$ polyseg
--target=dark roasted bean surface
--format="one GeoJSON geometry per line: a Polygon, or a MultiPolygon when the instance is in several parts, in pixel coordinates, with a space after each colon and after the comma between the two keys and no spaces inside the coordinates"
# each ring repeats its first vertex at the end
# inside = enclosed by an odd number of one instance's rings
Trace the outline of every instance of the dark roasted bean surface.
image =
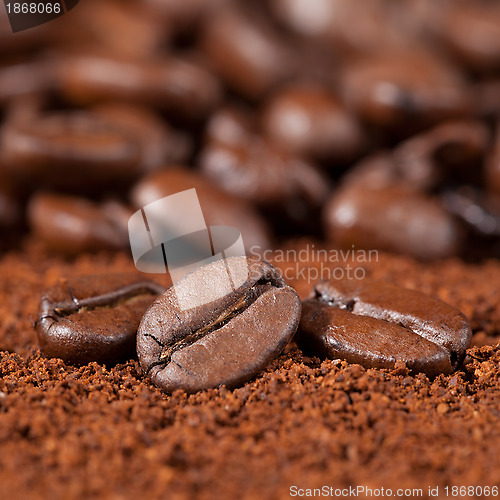
{"type": "Polygon", "coordinates": [[[135,357],[135,347],[136,331],[142,315],[158,294],[163,291],[163,287],[154,282],[145,280],[135,275],[118,274],[114,275],[103,274],[77,277],[66,280],[44,292],[40,304],[37,325],[37,333],[41,350],[47,356],[58,357],[70,363],[85,364],[92,361],[114,364],[119,361],[135,357]]]}
{"type": "Polygon", "coordinates": [[[454,308],[430,296],[382,282],[367,280],[322,282],[314,287],[314,297],[304,302],[300,328],[299,343],[315,354],[355,362],[367,367],[393,367],[397,361],[403,362],[412,370],[434,376],[440,373],[449,373],[462,362],[471,339],[471,329],[465,316],[454,308]]]}
{"type": "Polygon", "coordinates": [[[301,308],[299,297],[293,289],[287,286],[277,270],[265,262],[253,261],[243,257],[214,262],[189,274],[157,299],[144,315],[138,331],[137,350],[142,369],[155,384],[167,392],[182,389],[192,392],[222,385],[234,388],[258,373],[278,355],[290,341],[297,329],[301,308]],[[180,307],[177,296],[209,296],[226,287],[230,279],[238,284],[222,297],[201,305],[185,309],[180,307]]]}

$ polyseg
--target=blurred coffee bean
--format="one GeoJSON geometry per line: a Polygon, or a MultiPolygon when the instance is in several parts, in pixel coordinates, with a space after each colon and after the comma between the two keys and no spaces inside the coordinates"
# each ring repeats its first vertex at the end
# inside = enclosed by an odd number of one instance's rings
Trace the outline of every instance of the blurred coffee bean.
{"type": "Polygon", "coordinates": [[[458,120],[443,123],[414,136],[400,143],[394,150],[381,152],[371,155],[352,167],[343,178],[344,183],[372,188],[390,187],[395,184],[404,184],[416,190],[427,191],[435,190],[448,184],[460,184],[465,181],[478,181],[477,169],[481,167],[482,158],[487,147],[490,137],[488,129],[483,123],[475,120],[458,120]]]}
{"type": "Polygon", "coordinates": [[[84,198],[43,192],[34,195],[28,204],[28,220],[33,231],[48,247],[64,253],[77,254],[82,252],[109,249],[113,250],[126,248],[129,244],[127,227],[128,219],[132,214],[131,210],[114,202],[106,203],[96,203],[84,198]]]}
{"type": "Polygon", "coordinates": [[[313,165],[275,146],[252,131],[249,121],[235,111],[224,110],[215,114],[212,123],[208,125],[208,133],[209,141],[200,158],[200,164],[203,171],[208,177],[227,192],[259,205],[276,206],[302,202],[311,208],[318,208],[329,193],[329,183],[326,177],[313,165]]]}
{"type": "Polygon", "coordinates": [[[373,0],[363,3],[350,0],[274,0],[272,4],[276,15],[290,28],[301,35],[319,39],[328,44],[338,53],[347,55],[358,54],[370,54],[383,51],[406,44],[414,35],[411,31],[417,29],[416,19],[413,15],[413,22],[408,30],[408,22],[401,17],[401,10],[396,8],[395,2],[388,2],[384,0],[373,0]]]}
{"type": "Polygon", "coordinates": [[[157,114],[147,108],[124,104],[116,104],[110,103],[97,106],[92,110],[95,114],[124,132],[128,136],[131,143],[138,143],[140,150],[140,158],[138,168],[140,172],[147,173],[165,165],[187,161],[190,154],[191,145],[189,139],[185,136],[173,131],[157,114]]]}
{"type": "Polygon", "coordinates": [[[215,143],[227,146],[233,146],[244,145],[248,138],[249,132],[256,126],[250,114],[235,106],[225,105],[212,114],[206,126],[205,133],[206,143],[215,143]]]}
{"type": "Polygon", "coordinates": [[[50,60],[27,60],[0,66],[0,105],[3,105],[16,98],[27,98],[45,93],[51,90],[55,87],[55,67],[50,60]]]}
{"type": "Polygon", "coordinates": [[[332,160],[352,158],[361,151],[363,140],[363,134],[360,126],[355,118],[347,111],[343,107],[338,100],[325,89],[319,86],[294,85],[286,87],[275,94],[266,104],[263,111],[263,128],[270,138],[285,149],[297,154],[321,160],[332,160]]]}
{"type": "Polygon", "coordinates": [[[472,228],[475,234],[487,237],[500,237],[500,200],[490,196],[478,189],[471,186],[462,186],[452,190],[447,190],[442,193],[441,197],[444,205],[448,212],[453,214],[460,218],[468,227],[472,228]]]}
{"type": "Polygon", "coordinates": [[[400,176],[413,185],[423,189],[431,189],[446,182],[457,184],[466,180],[471,182],[478,178],[477,171],[481,166],[481,161],[490,140],[490,134],[488,128],[482,122],[471,120],[463,120],[443,123],[401,143],[394,151],[394,160],[400,176]]]}
{"type": "Polygon", "coordinates": [[[260,251],[270,247],[269,231],[265,222],[254,210],[250,205],[237,197],[225,192],[197,173],[181,167],[172,167],[149,175],[140,181],[134,188],[131,194],[131,198],[135,207],[140,209],[146,205],[167,196],[189,189],[195,189],[205,218],[206,226],[231,226],[236,228],[241,232],[245,248],[257,247],[260,251]]]}
{"type": "Polygon", "coordinates": [[[86,0],[78,5],[77,15],[68,16],[64,23],[60,23],[55,36],[63,41],[65,47],[74,45],[87,48],[94,47],[99,47],[117,54],[134,57],[150,57],[158,52],[169,40],[169,26],[136,2],[125,2],[118,0],[86,0]]]}
{"type": "Polygon", "coordinates": [[[201,47],[220,76],[232,88],[247,97],[255,99],[264,95],[279,84],[287,80],[294,74],[296,63],[290,48],[286,44],[285,40],[281,39],[261,18],[257,19],[245,12],[230,8],[221,9],[210,16],[206,23],[202,37],[201,47]]]}
{"type": "Polygon", "coordinates": [[[81,52],[66,53],[60,66],[60,78],[61,92],[72,102],[83,104],[107,100],[123,100],[132,103],[143,104],[167,111],[176,117],[191,120],[201,120],[218,102],[220,95],[219,83],[210,72],[197,63],[191,62],[186,58],[170,57],[163,59],[140,59],[102,52],[81,52]]]}
{"type": "Polygon", "coordinates": [[[283,204],[289,201],[301,199],[309,206],[316,207],[320,205],[329,192],[329,183],[326,177],[311,164],[274,147],[264,140],[258,137],[251,137],[245,145],[229,146],[218,144],[208,145],[203,152],[200,162],[203,172],[215,183],[226,191],[253,203],[261,205],[270,206],[283,204]]]}
{"type": "Polygon", "coordinates": [[[47,104],[47,98],[48,96],[42,93],[33,93],[35,94],[20,95],[9,99],[5,105],[3,110],[4,114],[4,123],[21,123],[37,119],[47,104]]]}
{"type": "Polygon", "coordinates": [[[436,201],[405,186],[392,186],[379,189],[362,188],[357,186],[345,186],[334,193],[325,206],[323,214],[327,238],[343,246],[352,246],[367,248],[376,248],[411,255],[419,259],[436,259],[448,257],[457,254],[461,247],[462,236],[458,226],[453,217],[436,201]]]}
{"type": "Polygon", "coordinates": [[[375,152],[371,154],[352,166],[342,177],[342,185],[350,188],[353,187],[357,189],[379,189],[401,184],[407,184],[405,180],[401,178],[401,173],[397,170],[392,151],[387,150],[375,152]]]}
{"type": "Polygon", "coordinates": [[[447,8],[435,28],[435,33],[456,56],[471,68],[488,72],[492,72],[500,67],[500,6],[495,2],[448,2],[447,8]]]}
{"type": "Polygon", "coordinates": [[[374,55],[370,58],[363,58],[348,64],[341,78],[342,91],[348,105],[365,120],[373,124],[387,126],[422,124],[455,117],[463,115],[469,111],[470,101],[465,84],[460,74],[444,60],[439,59],[436,55],[418,50],[406,50],[374,55]]]}
{"type": "Polygon", "coordinates": [[[77,364],[86,364],[92,362],[115,364],[136,357],[136,332],[142,316],[154,300],[164,289],[158,284],[135,274],[117,274],[80,276],[64,280],[44,292],[40,302],[38,320],[36,326],[41,351],[45,356],[62,358],[64,361],[77,364]]]}
{"type": "Polygon", "coordinates": [[[64,112],[41,115],[28,121],[12,121],[5,124],[0,136],[0,151],[3,167],[11,175],[28,183],[49,186],[75,187],[82,188],[89,186],[95,190],[96,185],[125,182],[137,177],[137,167],[140,162],[140,150],[137,144],[131,142],[125,134],[94,114],[78,112],[64,112]]]}

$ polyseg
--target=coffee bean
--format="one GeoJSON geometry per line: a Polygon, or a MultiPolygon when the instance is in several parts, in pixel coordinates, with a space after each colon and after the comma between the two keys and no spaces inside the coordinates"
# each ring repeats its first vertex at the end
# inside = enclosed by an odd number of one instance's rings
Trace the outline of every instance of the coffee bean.
{"type": "Polygon", "coordinates": [[[263,128],[270,138],[285,149],[294,153],[315,159],[328,159],[339,160],[351,158],[361,151],[363,138],[361,129],[356,119],[348,111],[343,108],[337,99],[322,87],[310,85],[295,85],[286,87],[275,95],[267,104],[263,112],[263,128]]]}
{"type": "Polygon", "coordinates": [[[275,268],[265,262],[234,257],[210,264],[187,275],[157,299],[144,315],[138,331],[137,350],[142,369],[155,384],[167,392],[181,389],[191,392],[223,385],[234,388],[262,371],[271,360],[275,358],[290,341],[296,330],[300,315],[300,301],[296,292],[285,284],[275,268]],[[188,309],[180,308],[178,296],[185,297],[204,297],[206,302],[188,309]],[[225,292],[221,298],[220,291],[225,292]]]}
{"type": "MultiPolygon", "coordinates": [[[[307,0],[273,0],[272,5],[277,16],[289,27],[301,35],[309,37],[313,40],[320,40],[323,46],[330,46],[336,54],[340,54],[346,57],[362,54],[371,54],[388,50],[408,44],[415,36],[414,32],[417,27],[417,16],[407,13],[398,12],[397,3],[388,3],[383,0],[375,0],[362,4],[348,0],[315,0],[314,4],[307,0]],[[410,26],[406,18],[410,15],[412,22],[410,26]]],[[[426,5],[428,14],[431,10],[430,6],[426,5]]],[[[411,7],[406,2],[407,12],[411,7]]]]}
{"type": "Polygon", "coordinates": [[[230,147],[235,147],[244,145],[248,138],[249,132],[255,128],[255,122],[251,114],[243,109],[235,106],[223,106],[212,114],[206,126],[205,137],[206,143],[211,144],[218,144],[230,147]]]}
{"type": "Polygon", "coordinates": [[[216,70],[225,81],[234,89],[246,96],[255,99],[265,94],[278,84],[288,79],[295,71],[295,64],[293,54],[287,45],[263,20],[233,8],[224,8],[217,11],[215,15],[210,16],[205,27],[202,39],[202,48],[210,59],[216,70]]]}
{"type": "Polygon", "coordinates": [[[29,61],[19,62],[12,64],[0,66],[0,104],[3,104],[17,97],[25,98],[32,95],[44,94],[55,87],[55,70],[50,62],[41,60],[42,61],[29,61]]]}
{"type": "Polygon", "coordinates": [[[435,189],[446,184],[459,184],[463,182],[473,182],[477,177],[476,170],[481,167],[482,158],[490,140],[490,134],[487,127],[481,122],[474,120],[455,120],[453,121],[445,122],[411,138],[400,144],[393,152],[395,166],[401,178],[413,186],[422,189],[435,189]]]}
{"type": "Polygon", "coordinates": [[[451,51],[470,67],[479,70],[490,72],[495,68],[500,68],[500,7],[494,2],[450,2],[434,27],[436,36],[440,38],[447,47],[451,51]]]}
{"type": "Polygon", "coordinates": [[[131,210],[116,202],[111,202],[99,204],[85,198],[40,192],[34,195],[28,206],[28,218],[32,229],[35,233],[48,247],[64,253],[75,254],[86,251],[95,251],[105,249],[113,250],[127,248],[129,244],[127,227],[128,219],[132,214],[131,210]]]}
{"type": "Polygon", "coordinates": [[[173,57],[156,60],[132,58],[101,52],[89,52],[71,53],[64,57],[60,68],[60,82],[61,90],[67,98],[78,104],[83,104],[106,100],[117,100],[146,105],[165,110],[178,118],[189,120],[200,120],[218,103],[220,92],[218,83],[211,73],[200,65],[185,58],[181,59],[173,57]]]}
{"type": "Polygon", "coordinates": [[[375,188],[388,187],[398,184],[405,184],[413,189],[425,192],[440,190],[445,186],[477,181],[476,171],[480,166],[481,161],[489,143],[490,135],[484,124],[475,120],[455,120],[442,123],[404,141],[391,151],[378,152],[364,159],[349,170],[342,180],[346,184],[375,188]]]}
{"type": "Polygon", "coordinates": [[[139,163],[135,169],[142,174],[146,174],[166,165],[182,163],[187,160],[190,154],[191,145],[189,139],[185,136],[173,131],[160,117],[148,108],[124,104],[110,104],[101,105],[92,109],[93,113],[123,132],[128,138],[130,142],[138,145],[140,152],[139,163]]]}
{"type": "MultiPolygon", "coordinates": [[[[461,186],[457,188],[444,191],[441,195],[445,208],[451,213],[458,217],[469,227],[473,230],[474,236],[496,237],[500,237],[500,199],[490,195],[478,189],[471,186],[461,186]]],[[[475,243],[478,243],[477,238],[475,243]]]]}
{"type": "Polygon", "coordinates": [[[186,190],[194,188],[198,196],[207,226],[231,226],[236,228],[241,232],[245,246],[249,249],[255,247],[262,250],[270,247],[269,231],[265,222],[254,210],[250,205],[235,196],[225,192],[197,173],[181,167],[176,167],[158,171],[145,177],[134,188],[131,195],[132,201],[137,210],[164,197],[186,190]]]}
{"type": "Polygon", "coordinates": [[[93,361],[101,363],[114,363],[135,357],[135,346],[136,332],[141,318],[147,308],[164,289],[156,283],[142,279],[136,275],[122,274],[77,277],[65,280],[44,292],[40,304],[36,330],[42,353],[49,357],[59,357],[68,362],[78,364],[85,364],[93,361]]]}
{"type": "Polygon", "coordinates": [[[232,110],[222,110],[220,119],[218,112],[213,119],[215,124],[209,126],[208,134],[209,140],[200,158],[200,165],[206,176],[227,192],[258,205],[274,207],[288,205],[305,205],[305,211],[319,207],[329,193],[329,182],[326,176],[312,164],[296,155],[290,153],[258,135],[251,125],[251,120],[232,110]]]}
{"type": "Polygon", "coordinates": [[[334,358],[339,358],[368,367],[391,368],[398,361],[403,361],[413,372],[423,372],[431,376],[452,372],[463,360],[472,335],[471,330],[466,317],[453,307],[437,299],[416,291],[398,287],[392,284],[365,279],[324,282],[315,286],[314,297],[304,301],[298,339],[299,345],[318,355],[334,358]]]}
{"type": "Polygon", "coordinates": [[[46,115],[41,115],[25,121],[14,120],[6,124],[0,137],[3,166],[13,176],[25,182],[30,182],[39,185],[68,187],[82,189],[90,187],[94,192],[97,184],[110,184],[115,185],[137,176],[136,171],[140,156],[139,147],[128,139],[124,133],[97,116],[87,112],[62,112],[46,115]]]}
{"type": "Polygon", "coordinates": [[[390,251],[408,254],[420,259],[433,259],[442,258],[456,254],[461,249],[462,235],[454,217],[447,213],[442,205],[435,200],[406,186],[400,185],[376,189],[364,188],[356,186],[346,186],[339,189],[325,205],[323,213],[327,237],[338,244],[349,247],[353,245],[364,248],[377,248],[390,251]]]}
{"type": "Polygon", "coordinates": [[[354,61],[348,65],[342,77],[343,94],[348,104],[364,119],[374,124],[388,126],[407,125],[410,120],[425,123],[461,116],[469,111],[470,101],[465,84],[460,74],[446,62],[427,52],[408,50],[388,53],[354,61]]]}
{"type": "Polygon", "coordinates": [[[113,53],[137,57],[148,57],[159,52],[160,48],[170,40],[170,27],[156,16],[150,15],[147,10],[136,2],[130,2],[124,3],[119,0],[86,0],[78,5],[78,14],[70,16],[58,26],[57,37],[64,40],[66,44],[80,46],[87,50],[97,48],[106,49],[113,53]]]}

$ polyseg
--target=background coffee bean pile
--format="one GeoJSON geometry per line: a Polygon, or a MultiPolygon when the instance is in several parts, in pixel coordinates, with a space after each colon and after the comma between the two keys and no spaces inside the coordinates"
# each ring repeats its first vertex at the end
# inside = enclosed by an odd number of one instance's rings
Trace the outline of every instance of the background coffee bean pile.
{"type": "Polygon", "coordinates": [[[59,20],[13,35],[3,7],[0,11],[0,219],[2,248],[12,247],[29,231],[53,248],[63,253],[128,248],[127,221],[132,212],[161,196],[196,186],[208,224],[240,227],[247,246],[272,247],[286,237],[306,234],[324,238],[336,245],[379,248],[429,259],[458,255],[474,258],[500,255],[500,6],[495,1],[432,1],[271,0],[261,3],[230,0],[178,2],[174,0],[87,0],[59,20]]]}

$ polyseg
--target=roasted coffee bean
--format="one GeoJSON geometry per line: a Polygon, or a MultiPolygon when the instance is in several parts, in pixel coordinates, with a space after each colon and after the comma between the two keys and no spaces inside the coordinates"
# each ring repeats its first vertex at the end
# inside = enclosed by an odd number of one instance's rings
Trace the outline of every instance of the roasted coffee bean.
{"type": "Polygon", "coordinates": [[[110,202],[99,204],[86,199],[73,196],[45,193],[38,193],[33,196],[28,205],[28,219],[33,232],[48,246],[53,249],[64,253],[73,254],[88,251],[93,251],[109,249],[113,250],[127,248],[129,244],[127,225],[128,219],[132,214],[131,210],[116,202],[110,202]]]}
{"type": "Polygon", "coordinates": [[[314,297],[303,302],[303,309],[298,338],[299,345],[315,354],[332,358],[339,358],[367,367],[392,368],[396,361],[403,361],[413,372],[423,372],[431,376],[452,372],[463,360],[472,335],[468,321],[462,313],[446,303],[417,291],[402,288],[386,283],[366,279],[323,282],[315,286],[314,297]]]}
{"type": "Polygon", "coordinates": [[[398,184],[404,184],[413,189],[423,191],[441,190],[443,186],[458,185],[464,182],[477,180],[477,172],[489,142],[490,134],[486,126],[477,120],[457,120],[442,123],[402,142],[392,151],[384,151],[371,155],[352,167],[342,179],[345,184],[375,188],[388,187],[398,184]]]}
{"type": "Polygon", "coordinates": [[[172,57],[155,60],[133,58],[100,52],[88,52],[76,52],[65,57],[60,66],[60,80],[61,90],[66,97],[76,103],[89,103],[106,100],[117,100],[148,105],[168,111],[177,117],[189,120],[200,120],[218,103],[220,92],[218,83],[211,73],[199,65],[184,59],[172,57]]]}
{"type": "Polygon", "coordinates": [[[157,16],[152,15],[142,6],[135,2],[123,2],[119,0],[86,0],[78,5],[78,14],[70,16],[58,27],[56,36],[65,42],[67,46],[77,45],[86,49],[99,47],[108,50],[113,53],[136,57],[149,57],[158,53],[160,48],[167,43],[170,37],[170,28],[166,22],[162,22],[157,16]]]}
{"type": "Polygon", "coordinates": [[[354,116],[344,109],[338,100],[322,87],[309,85],[294,85],[286,88],[276,94],[267,104],[263,112],[263,128],[270,138],[285,149],[297,154],[320,160],[331,159],[335,160],[351,158],[361,151],[363,138],[361,128],[354,116]]]}
{"type": "Polygon", "coordinates": [[[443,123],[405,141],[396,148],[393,155],[396,168],[402,178],[413,186],[422,189],[434,189],[446,183],[456,184],[477,179],[476,170],[481,167],[481,161],[490,140],[490,134],[487,127],[483,123],[473,120],[458,120],[443,123]]]}
{"type": "Polygon", "coordinates": [[[225,192],[197,173],[181,167],[176,167],[158,171],[145,177],[134,188],[131,195],[134,206],[139,209],[164,197],[186,190],[194,188],[198,196],[207,226],[231,226],[236,228],[241,232],[245,246],[249,249],[255,247],[260,250],[266,249],[270,247],[269,231],[264,221],[254,210],[250,205],[235,196],[225,192]]]}
{"type": "Polygon", "coordinates": [[[413,124],[416,119],[420,124],[461,116],[469,111],[470,101],[465,84],[460,74],[446,62],[427,52],[409,50],[388,53],[357,60],[348,65],[342,77],[343,94],[348,104],[364,119],[374,124],[389,126],[413,124]]]}
{"type": "Polygon", "coordinates": [[[436,201],[405,186],[394,186],[377,189],[364,188],[356,186],[346,186],[335,192],[325,206],[323,214],[326,234],[329,239],[343,246],[355,246],[365,248],[377,248],[390,251],[408,254],[420,259],[438,259],[456,254],[461,249],[462,235],[455,219],[436,201]]]}
{"type": "Polygon", "coordinates": [[[39,116],[28,121],[11,121],[5,125],[0,136],[1,154],[3,166],[13,176],[25,182],[51,186],[74,187],[81,189],[90,186],[94,191],[97,184],[110,184],[115,185],[137,178],[137,166],[140,160],[140,151],[138,145],[131,142],[123,132],[92,113],[81,112],[63,112],[39,116]]]}
{"type": "Polygon", "coordinates": [[[462,186],[455,189],[444,191],[441,195],[444,207],[451,213],[458,217],[477,234],[488,237],[492,236],[500,237],[500,198],[493,197],[476,188],[469,186],[462,186]]]}
{"type": "Polygon", "coordinates": [[[190,142],[183,136],[171,130],[160,118],[147,108],[130,105],[114,104],[101,105],[90,111],[80,111],[43,115],[25,104],[17,102],[9,111],[9,118],[2,135],[4,169],[24,181],[31,180],[43,185],[94,192],[96,184],[109,187],[126,186],[143,175],[170,163],[186,160],[190,152],[190,142]],[[67,170],[72,167],[70,176],[67,170]]]}
{"type": "MultiPolygon", "coordinates": [[[[371,154],[352,166],[342,177],[342,184],[344,187],[361,189],[380,189],[402,184],[408,184],[399,171],[394,160],[393,152],[389,150],[384,150],[371,154]]],[[[411,185],[408,187],[415,187],[411,185]]]]}
{"type": "Polygon", "coordinates": [[[183,163],[187,160],[190,154],[191,145],[189,139],[185,136],[173,131],[160,117],[147,108],[123,104],[103,104],[92,109],[94,113],[120,130],[128,137],[130,142],[138,144],[140,151],[140,157],[137,169],[142,175],[169,164],[183,163]]]}
{"type": "Polygon", "coordinates": [[[44,94],[55,87],[55,70],[54,66],[50,61],[46,60],[37,61],[29,60],[0,66],[0,104],[4,104],[15,98],[25,98],[34,95],[44,94]]]}
{"type": "MultiPolygon", "coordinates": [[[[403,17],[397,8],[397,3],[388,3],[383,0],[373,0],[362,4],[348,0],[316,0],[312,2],[308,0],[273,0],[272,5],[277,16],[290,28],[301,35],[320,40],[323,45],[331,46],[336,53],[346,56],[357,54],[370,54],[384,51],[407,44],[416,37],[418,30],[418,20],[416,16],[405,12],[403,17]],[[412,23],[408,23],[406,17],[412,15],[412,23]]],[[[430,8],[426,5],[428,13],[430,8]]],[[[408,2],[404,5],[409,7],[408,2]]],[[[410,11],[410,7],[405,10],[410,11]]]]}
{"type": "Polygon", "coordinates": [[[85,364],[94,361],[100,363],[114,363],[135,357],[136,332],[141,318],[146,310],[157,296],[165,290],[155,282],[145,280],[136,275],[120,274],[77,277],[65,280],[49,289],[42,296],[36,330],[42,353],[49,357],[58,357],[70,363],[85,364]]]}
{"type": "Polygon", "coordinates": [[[293,54],[283,40],[278,37],[261,19],[257,20],[248,15],[235,9],[224,8],[218,11],[208,19],[204,31],[202,42],[202,48],[209,58],[219,74],[233,88],[244,95],[251,98],[257,98],[267,93],[275,86],[291,77],[295,71],[295,65],[293,54]]]}
{"type": "Polygon", "coordinates": [[[208,136],[209,140],[200,157],[200,166],[205,175],[227,192],[258,205],[275,207],[279,205],[305,205],[304,210],[318,208],[329,193],[329,182],[326,176],[312,164],[295,155],[287,153],[284,149],[277,147],[254,132],[245,116],[240,116],[234,111],[223,110],[219,119],[219,112],[213,118],[214,124],[209,126],[208,136]]]}
{"type": "Polygon", "coordinates": [[[268,206],[273,206],[297,203],[305,205],[304,209],[319,207],[329,193],[329,182],[326,176],[310,163],[296,156],[291,155],[256,136],[251,138],[243,145],[230,147],[218,144],[208,145],[203,152],[200,161],[201,168],[208,178],[227,192],[259,205],[268,206]]]}
{"type": "Polygon", "coordinates": [[[205,136],[206,143],[211,144],[219,144],[230,147],[244,145],[248,138],[249,132],[255,128],[255,123],[250,114],[244,110],[233,106],[224,106],[213,113],[208,122],[206,127],[205,136]]]}
{"type": "Polygon", "coordinates": [[[157,299],[143,317],[138,331],[137,351],[142,369],[155,384],[167,392],[181,389],[191,392],[223,385],[234,388],[262,371],[271,360],[275,358],[290,341],[296,330],[300,316],[300,300],[296,292],[285,284],[275,268],[265,262],[234,257],[207,265],[187,275],[157,299]],[[204,301],[191,308],[181,308],[178,298],[203,297],[204,301]]]}
{"type": "Polygon", "coordinates": [[[455,55],[463,62],[472,68],[489,72],[500,67],[500,8],[496,2],[448,2],[447,7],[435,25],[435,33],[455,55]]]}

